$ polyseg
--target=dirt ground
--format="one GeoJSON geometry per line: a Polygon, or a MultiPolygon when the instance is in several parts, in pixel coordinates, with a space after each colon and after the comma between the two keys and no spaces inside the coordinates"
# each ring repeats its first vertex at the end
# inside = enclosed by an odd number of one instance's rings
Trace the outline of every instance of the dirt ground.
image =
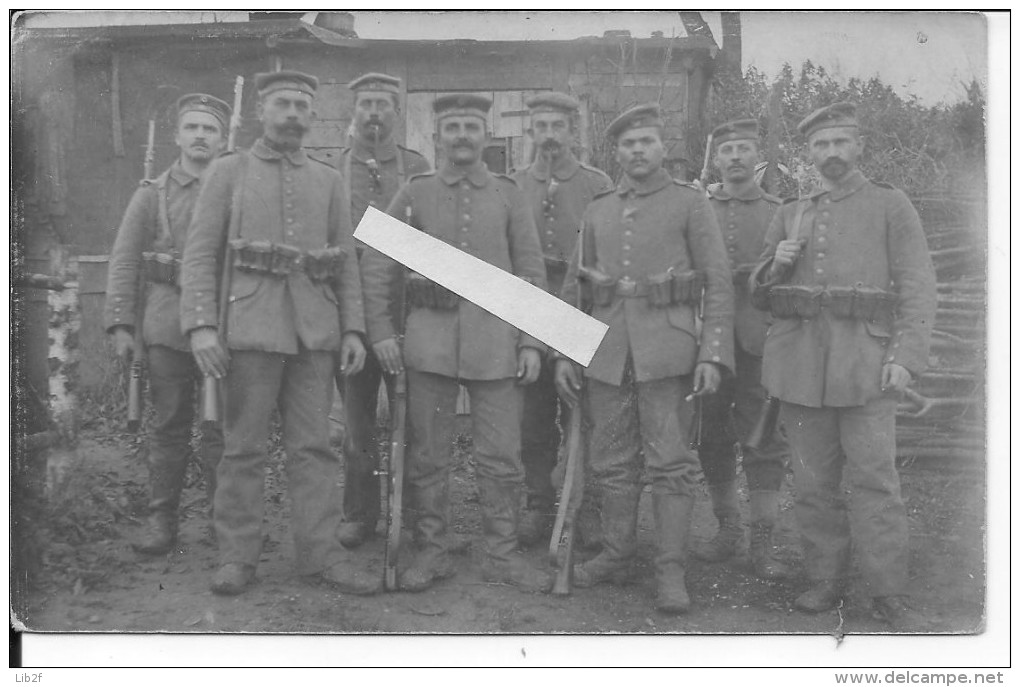
{"type": "MultiPolygon", "coordinates": [[[[282,460],[278,450],[268,465],[264,551],[254,587],[240,597],[216,597],[207,588],[217,564],[216,549],[207,535],[206,503],[197,466],[190,468],[178,547],[169,556],[141,557],[129,545],[140,533],[144,517],[146,473],[135,442],[123,434],[107,440],[95,434],[80,441],[77,464],[65,466],[63,500],[51,505],[40,536],[44,563],[20,609],[27,628],[40,631],[351,633],[883,633],[860,594],[852,594],[844,610],[812,616],[795,611],[791,604],[806,582],[802,579],[781,583],[761,582],[751,575],[746,553],[725,564],[691,563],[687,582],[695,606],[681,618],[662,615],[653,610],[652,527],[649,495],[642,497],[639,559],[635,581],[628,585],[578,589],[569,597],[522,593],[509,586],[482,582],[479,510],[467,438],[459,442],[453,501],[453,529],[473,542],[468,552],[458,557],[458,575],[421,594],[391,593],[373,597],[348,596],[294,575],[282,460]]],[[[938,632],[971,633],[982,630],[984,609],[984,472],[975,466],[927,463],[903,466],[903,488],[910,518],[912,591],[915,605],[927,613],[938,632]]],[[[788,478],[779,538],[782,558],[801,569],[788,478]]],[[[706,492],[697,504],[694,537],[710,537],[715,528],[706,492]]],[[[382,571],[383,537],[378,537],[355,553],[362,565],[382,571]]],[[[536,563],[544,562],[546,546],[526,553],[536,563]]]]}

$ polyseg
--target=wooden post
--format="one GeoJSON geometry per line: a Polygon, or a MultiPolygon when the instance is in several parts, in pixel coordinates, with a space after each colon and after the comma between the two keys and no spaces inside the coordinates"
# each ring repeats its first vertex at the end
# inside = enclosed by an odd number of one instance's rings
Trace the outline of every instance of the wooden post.
{"type": "Polygon", "coordinates": [[[125,153],[124,149],[122,125],[120,102],[119,63],[119,55],[116,51],[111,54],[111,98],[112,120],[112,130],[114,154],[117,157],[124,157],[125,153]]]}

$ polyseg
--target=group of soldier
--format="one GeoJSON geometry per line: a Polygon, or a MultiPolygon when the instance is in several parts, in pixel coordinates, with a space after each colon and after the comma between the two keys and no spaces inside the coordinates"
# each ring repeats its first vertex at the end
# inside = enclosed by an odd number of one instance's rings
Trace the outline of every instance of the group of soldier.
{"type": "Polygon", "coordinates": [[[935,301],[934,274],[917,213],[902,192],[865,178],[856,166],[863,144],[853,104],[839,103],[813,112],[799,124],[821,182],[816,192],[782,203],[757,184],[759,124],[749,118],[716,127],[709,152],[723,182],[707,187],[673,179],[664,167],[663,120],[655,103],[622,112],[606,130],[623,175],[618,183],[574,156],[579,103],[566,93],[542,92],[527,101],[535,160],[511,177],[490,172],[482,160],[490,100],[474,93],[439,96],[434,103],[440,169],[394,140],[400,105],[400,79],[372,72],[349,83],[355,97],[350,139],[335,168],[310,158],[301,146],[313,117],[318,79],[293,70],[256,75],[262,136],[247,151],[223,154],[231,107],[211,95],[193,94],[179,99],[175,142],[181,155],[165,173],[144,182],[131,200],[112,250],[105,322],[120,355],[131,352],[136,327],[143,327],[154,416],[149,428],[150,514],[137,550],[149,554],[167,553],[176,543],[179,500],[189,457],[197,387],[210,376],[222,382],[222,426],[205,423],[200,443],[220,564],[210,586],[216,594],[240,594],[253,583],[262,545],[264,469],[274,407],[282,425],[297,570],[353,595],[382,592],[382,576],[359,563],[354,550],[376,533],[381,508],[375,411],[380,386],[404,371],[407,381],[408,454],[405,483],[414,547],[399,572],[399,588],[417,592],[456,572],[451,556],[465,545],[450,528],[450,487],[459,388],[467,388],[483,534],[483,579],[546,592],[553,578],[519,551],[549,536],[557,502],[553,476],[568,415],[581,412],[586,428],[585,478],[599,552],[572,570],[577,587],[625,580],[637,549],[638,503],[646,482],[651,486],[658,610],[680,614],[691,608],[685,580],[689,554],[714,563],[733,558],[743,537],[737,479],[740,458],[750,494],[750,559],[763,580],[792,576],[772,545],[785,469],[792,467],[808,587],[793,603],[804,612],[822,612],[841,604],[850,574],[851,533],[863,584],[877,614],[896,629],[919,630],[925,622],[907,601],[907,522],[894,460],[896,396],[925,368],[935,301]],[[379,252],[354,242],[353,229],[370,206],[562,298],[609,326],[588,368],[379,252]],[[692,512],[703,473],[719,528],[709,541],[690,543],[692,512]],[[329,446],[334,380],[343,397],[347,422],[342,461],[329,446]],[[743,441],[766,405],[779,403],[781,426],[754,448],[743,441]]]}

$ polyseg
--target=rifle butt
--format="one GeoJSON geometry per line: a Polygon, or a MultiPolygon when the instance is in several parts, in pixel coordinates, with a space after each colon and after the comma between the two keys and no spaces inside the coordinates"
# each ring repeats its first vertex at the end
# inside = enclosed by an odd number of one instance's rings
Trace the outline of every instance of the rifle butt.
{"type": "Polygon", "coordinates": [[[565,596],[570,594],[572,589],[573,564],[574,552],[573,542],[574,538],[573,523],[570,523],[564,530],[559,543],[560,560],[558,562],[554,583],[551,591],[553,595],[565,596]]]}
{"type": "Polygon", "coordinates": [[[769,396],[762,408],[756,421],[749,434],[743,443],[744,449],[758,450],[769,440],[776,428],[780,406],[778,399],[769,396]]]}

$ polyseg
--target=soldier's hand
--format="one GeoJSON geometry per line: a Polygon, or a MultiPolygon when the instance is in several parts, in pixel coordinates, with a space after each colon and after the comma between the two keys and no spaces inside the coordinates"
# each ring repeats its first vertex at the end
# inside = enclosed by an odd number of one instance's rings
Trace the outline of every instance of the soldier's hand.
{"type": "Polygon", "coordinates": [[[541,355],[539,351],[529,346],[525,346],[520,349],[518,353],[518,358],[517,373],[518,384],[525,385],[535,382],[538,378],[541,367],[541,355]]]}
{"type": "Polygon", "coordinates": [[[571,361],[566,359],[558,359],[556,362],[555,373],[554,377],[557,390],[562,399],[572,407],[576,407],[579,401],[579,394],[581,387],[581,373],[579,367],[571,361]]]}
{"type": "Polygon", "coordinates": [[[382,369],[389,374],[396,374],[403,371],[403,359],[399,343],[395,337],[392,337],[373,344],[373,349],[382,369]]]}
{"type": "Polygon", "coordinates": [[[893,390],[898,393],[902,393],[906,389],[912,378],[911,373],[903,366],[893,363],[886,363],[882,369],[881,386],[883,391],[893,390]]]}
{"type": "Polygon", "coordinates": [[[777,268],[786,268],[792,266],[799,257],[806,241],[802,239],[796,240],[788,240],[779,241],[773,259],[773,266],[777,268]]]}
{"type": "Polygon", "coordinates": [[[132,333],[125,327],[117,327],[110,333],[110,339],[115,349],[116,355],[126,360],[133,352],[134,346],[134,338],[132,333]]]}
{"type": "Polygon", "coordinates": [[[364,365],[366,355],[366,351],[359,334],[353,333],[347,333],[342,336],[340,355],[340,371],[343,376],[352,376],[361,371],[364,365]]]}
{"type": "Polygon", "coordinates": [[[217,329],[212,327],[203,327],[191,331],[190,344],[193,355],[199,368],[204,375],[220,379],[225,378],[229,362],[229,355],[221,344],[217,329]]]}
{"type": "Polygon", "coordinates": [[[720,385],[722,376],[719,369],[714,363],[706,362],[700,362],[695,368],[693,378],[693,395],[699,396],[703,395],[716,393],[720,385]]]}

